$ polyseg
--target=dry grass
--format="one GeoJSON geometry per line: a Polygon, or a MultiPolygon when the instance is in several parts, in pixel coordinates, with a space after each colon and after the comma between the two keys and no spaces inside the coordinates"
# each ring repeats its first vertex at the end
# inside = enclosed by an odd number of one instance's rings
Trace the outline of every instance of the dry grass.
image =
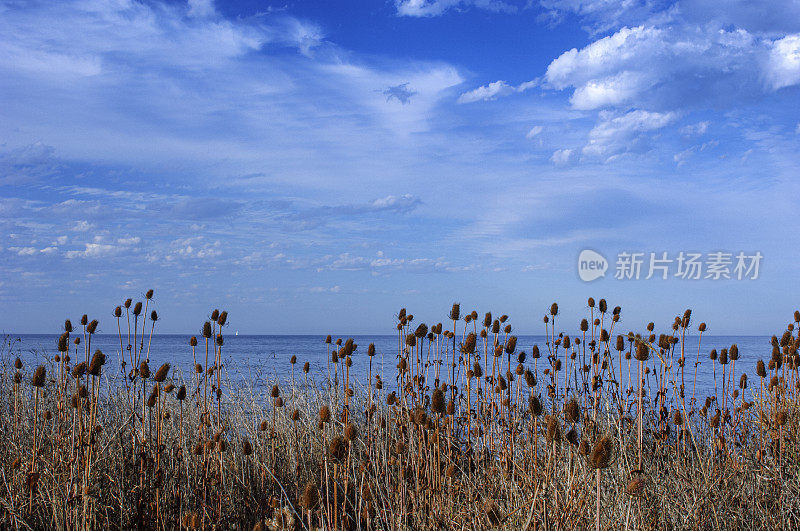
{"type": "Polygon", "coordinates": [[[800,522],[800,489],[798,445],[798,315],[773,344],[771,361],[752,371],[746,402],[736,346],[718,354],[712,369],[718,393],[710,398],[695,397],[700,345],[686,338],[692,313],[678,316],[665,335],[656,336],[652,325],[640,335],[618,335],[619,309],[609,311],[605,301],[588,301],[587,318],[573,329],[560,321],[555,303],[544,319],[548,342],[524,354],[518,349],[507,317],[464,315],[456,304],[448,316],[453,327],[412,325],[414,319],[402,309],[397,320],[397,370],[383,376],[372,372],[373,348],[327,339],[330,379],[318,385],[307,379],[307,365],[296,382],[292,360],[292,383],[264,382],[271,396],[257,397],[250,388],[232,387],[225,376],[225,313],[214,310],[200,337],[189,342],[196,367],[149,367],[149,344],[158,316],[149,312],[150,291],[143,306],[127,303],[115,311],[126,378],[110,379],[104,355],[92,352],[91,337],[95,327],[85,316],[75,331],[69,323],[44,367],[27,367],[6,358],[0,370],[0,437],[0,514],[3,526],[40,529],[149,528],[421,529],[502,527],[512,529],[697,529],[796,528],[800,522]],[[352,363],[369,364],[370,385],[361,388],[349,378],[352,363]]]}

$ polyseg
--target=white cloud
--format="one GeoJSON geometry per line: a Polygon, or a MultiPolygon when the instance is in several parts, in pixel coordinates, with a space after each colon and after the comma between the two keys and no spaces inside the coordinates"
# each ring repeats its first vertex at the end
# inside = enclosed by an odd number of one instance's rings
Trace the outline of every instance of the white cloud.
{"type": "Polygon", "coordinates": [[[702,121],[695,124],[686,125],[680,129],[680,133],[685,136],[700,136],[705,135],[707,131],[710,124],[709,121],[702,121]]]}
{"type": "Polygon", "coordinates": [[[55,246],[51,246],[44,248],[39,251],[41,253],[47,255],[55,254],[58,250],[59,249],[55,246]]]}
{"type": "Polygon", "coordinates": [[[543,132],[544,128],[543,126],[539,125],[535,126],[534,125],[526,135],[526,138],[531,139],[539,135],[543,132]]]}
{"type": "Polygon", "coordinates": [[[800,82],[800,38],[789,36],[775,42],[740,28],[725,29],[715,25],[695,26],[677,23],[673,25],[644,25],[623,28],[582,48],[567,50],[549,64],[544,77],[547,86],[560,90],[572,88],[571,103],[574,108],[583,110],[634,107],[656,110],[667,108],[706,108],[711,104],[730,105],[731,101],[745,102],[771,91],[800,82]]]}
{"type": "Polygon", "coordinates": [[[117,239],[117,243],[124,246],[136,245],[140,243],[141,242],[141,238],[137,236],[135,237],[129,237],[119,238],[117,239]]]}
{"type": "Polygon", "coordinates": [[[550,159],[552,162],[558,166],[564,166],[575,162],[576,156],[576,151],[573,149],[557,149],[552,155],[550,159]]]}
{"type": "Polygon", "coordinates": [[[589,141],[582,151],[583,155],[599,157],[607,161],[621,154],[629,152],[643,152],[648,150],[650,146],[647,140],[646,133],[658,130],[674,122],[677,118],[677,114],[672,112],[663,113],[635,110],[622,115],[616,115],[610,112],[600,112],[600,122],[589,132],[589,141]]]}
{"type": "Polygon", "coordinates": [[[8,249],[13,252],[20,256],[31,256],[37,253],[37,249],[33,247],[9,247],[8,249]]]}
{"type": "Polygon", "coordinates": [[[64,256],[69,259],[80,258],[98,258],[113,255],[118,249],[114,246],[109,244],[93,243],[85,243],[85,250],[72,250],[64,252],[64,256]]]}
{"type": "Polygon", "coordinates": [[[517,10],[515,6],[500,0],[396,0],[396,4],[397,14],[401,16],[422,17],[426,17],[439,16],[451,9],[474,7],[495,12],[506,12],[511,13],[517,10]]]}
{"type": "Polygon", "coordinates": [[[764,76],[768,85],[772,90],[776,90],[795,85],[800,84],[800,34],[794,34],[777,40],[772,43],[768,61],[765,70],[764,76]]]}
{"type": "Polygon", "coordinates": [[[94,225],[85,220],[78,220],[73,226],[71,230],[77,232],[85,232],[91,230],[94,226],[94,225]]]}
{"type": "Polygon", "coordinates": [[[517,86],[513,86],[502,80],[496,81],[461,94],[456,102],[461,103],[473,103],[479,101],[488,101],[512,94],[523,92],[531,88],[538,86],[539,82],[537,79],[522,83],[517,86]]]}
{"type": "Polygon", "coordinates": [[[52,245],[64,245],[67,243],[68,239],[69,238],[65,235],[61,235],[63,236],[58,236],[52,243],[52,245]]]}

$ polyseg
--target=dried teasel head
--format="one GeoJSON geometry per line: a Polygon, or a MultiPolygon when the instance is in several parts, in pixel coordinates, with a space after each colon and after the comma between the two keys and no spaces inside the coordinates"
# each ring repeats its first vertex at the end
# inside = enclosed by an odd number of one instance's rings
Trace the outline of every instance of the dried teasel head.
{"type": "Polygon", "coordinates": [[[319,493],[318,489],[315,483],[310,482],[305,485],[302,495],[300,499],[300,505],[305,509],[309,511],[313,509],[318,505],[320,500],[319,493]]]}
{"type": "Polygon", "coordinates": [[[339,461],[343,460],[346,456],[347,452],[347,444],[345,440],[339,436],[335,436],[330,442],[328,448],[328,456],[333,459],[339,461]]]}
{"type": "Polygon", "coordinates": [[[756,370],[758,376],[764,379],[767,375],[765,367],[763,360],[759,360],[757,363],[756,370]]]}
{"type": "Polygon", "coordinates": [[[252,445],[248,439],[244,439],[242,442],[242,451],[245,456],[248,456],[252,454],[253,450],[252,445]]]}
{"type": "Polygon", "coordinates": [[[203,325],[202,330],[202,336],[206,339],[210,339],[212,336],[212,327],[210,322],[206,321],[203,325]]]}
{"type": "Polygon", "coordinates": [[[352,423],[348,423],[345,427],[344,432],[344,436],[347,441],[354,441],[358,436],[358,431],[356,427],[352,423]]]}
{"type": "Polygon", "coordinates": [[[580,407],[577,402],[574,398],[567,402],[564,408],[565,418],[567,422],[574,423],[578,421],[580,417],[580,407]]]}
{"type": "Polygon", "coordinates": [[[277,384],[272,387],[270,395],[273,398],[278,398],[280,395],[280,391],[278,386],[277,384]]]}
{"type": "Polygon", "coordinates": [[[76,380],[82,378],[86,373],[87,367],[86,362],[82,361],[74,366],[72,371],[72,375],[76,380]]]}
{"type": "Polygon", "coordinates": [[[142,361],[139,368],[139,377],[143,379],[146,379],[150,377],[150,370],[149,365],[146,361],[142,361]]]}
{"type": "Polygon", "coordinates": [[[69,332],[65,332],[60,335],[57,344],[57,350],[60,352],[67,352],[69,349],[69,332]]]}
{"type": "Polygon", "coordinates": [[[40,365],[35,370],[31,380],[31,386],[38,388],[44,387],[46,378],[46,371],[44,366],[40,365]]]}
{"type": "Polygon", "coordinates": [[[320,408],[319,413],[319,418],[321,422],[326,423],[330,422],[331,418],[331,413],[330,408],[326,405],[324,405],[320,408]]]}
{"type": "Polygon", "coordinates": [[[96,332],[98,325],[99,324],[97,320],[91,320],[93,321],[89,322],[86,328],[86,332],[90,334],[94,334],[96,332]]]}
{"type": "Polygon", "coordinates": [[[446,407],[444,394],[441,389],[437,388],[433,392],[431,396],[431,408],[432,412],[436,413],[441,415],[445,413],[445,409],[446,407]]]}
{"type": "Polygon", "coordinates": [[[176,394],[176,398],[180,401],[183,401],[186,397],[186,387],[185,385],[181,385],[176,394]]]}
{"type": "Polygon", "coordinates": [[[601,437],[595,444],[589,457],[589,463],[592,468],[599,469],[607,468],[610,464],[613,450],[613,444],[611,438],[607,437],[601,437]]]}
{"type": "Polygon", "coordinates": [[[154,376],[154,380],[159,383],[164,381],[166,379],[170,369],[170,363],[164,363],[157,371],[154,376]]]}
{"type": "Polygon", "coordinates": [[[217,322],[220,327],[224,326],[227,322],[228,312],[226,311],[221,311],[218,317],[217,322]]]}
{"type": "Polygon", "coordinates": [[[460,304],[455,302],[452,306],[449,316],[451,320],[456,321],[460,320],[460,304]]]}
{"type": "Polygon", "coordinates": [[[106,362],[106,355],[99,349],[95,351],[88,369],[88,373],[93,376],[100,376],[103,366],[106,362]]]}

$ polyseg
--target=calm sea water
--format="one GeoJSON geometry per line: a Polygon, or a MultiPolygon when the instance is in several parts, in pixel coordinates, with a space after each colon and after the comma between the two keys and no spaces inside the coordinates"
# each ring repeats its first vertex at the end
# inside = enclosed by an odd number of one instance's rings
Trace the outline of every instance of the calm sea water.
{"type": "MultiPolygon", "coordinates": [[[[287,383],[291,377],[290,358],[295,354],[298,363],[294,366],[295,378],[298,382],[303,380],[303,363],[310,362],[309,378],[319,383],[326,379],[328,350],[323,336],[309,335],[226,335],[223,350],[223,362],[230,381],[251,385],[257,393],[265,393],[277,379],[287,383]]],[[[703,336],[700,348],[700,363],[697,385],[699,397],[713,393],[714,381],[711,361],[708,356],[711,349],[729,348],[734,342],[738,345],[740,357],[736,364],[736,378],[743,372],[748,373],[751,389],[756,387],[755,365],[758,359],[769,359],[771,348],[768,336],[703,336]]],[[[375,343],[376,351],[372,366],[373,374],[381,374],[387,389],[393,387],[397,361],[398,339],[393,334],[352,336],[359,348],[352,357],[351,378],[362,385],[367,384],[369,363],[366,353],[369,343],[375,343]]],[[[57,335],[7,335],[7,347],[0,354],[9,364],[18,355],[28,367],[45,362],[56,354],[57,335]]],[[[188,376],[192,370],[193,360],[188,335],[153,335],[150,350],[150,364],[153,371],[162,363],[169,362],[174,371],[182,371],[188,376]]],[[[117,335],[96,334],[92,339],[91,350],[101,349],[109,358],[103,373],[109,378],[120,376],[120,343],[117,335]]],[[[697,337],[690,337],[686,343],[686,392],[691,393],[693,366],[697,353],[697,337]]],[[[517,351],[524,350],[529,353],[532,346],[537,344],[545,357],[545,336],[519,336],[517,351]]],[[[197,360],[205,366],[205,351],[202,339],[196,350],[197,360]]],[[[721,386],[721,367],[717,363],[717,382],[721,386]]],[[[533,365],[529,355],[527,365],[533,365]]],[[[540,371],[546,362],[540,361],[540,371]]],[[[127,338],[123,337],[123,343],[127,346],[127,338]]],[[[83,343],[79,348],[83,357],[83,343]]]]}

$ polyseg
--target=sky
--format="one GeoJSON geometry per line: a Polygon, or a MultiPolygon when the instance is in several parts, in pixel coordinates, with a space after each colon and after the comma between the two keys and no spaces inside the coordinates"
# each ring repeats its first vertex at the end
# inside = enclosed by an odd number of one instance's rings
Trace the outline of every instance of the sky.
{"type": "Polygon", "coordinates": [[[565,328],[576,328],[591,296],[622,307],[622,328],[639,331],[650,320],[665,328],[687,308],[715,334],[780,334],[800,304],[797,287],[800,124],[800,1],[660,0],[501,0],[269,1],[0,0],[0,332],[57,334],[64,318],[86,313],[100,321],[100,332],[116,332],[112,308],[153,288],[161,333],[196,333],[212,308],[228,309],[232,329],[245,333],[392,333],[401,306],[429,325],[445,319],[454,301],[466,311],[505,313],[517,333],[543,333],[542,315],[557,300],[565,328]],[[587,282],[579,275],[579,253],[589,248],[607,261],[605,275],[587,282]],[[677,256],[695,252],[707,266],[698,279],[680,277],[677,256]],[[620,253],[639,253],[646,259],[640,278],[625,275],[620,253]],[[729,278],[706,275],[714,252],[730,257],[729,278]],[[758,272],[736,278],[737,254],[760,257],[758,272]],[[671,259],[669,271],[646,278],[651,255],[671,259]]]}

